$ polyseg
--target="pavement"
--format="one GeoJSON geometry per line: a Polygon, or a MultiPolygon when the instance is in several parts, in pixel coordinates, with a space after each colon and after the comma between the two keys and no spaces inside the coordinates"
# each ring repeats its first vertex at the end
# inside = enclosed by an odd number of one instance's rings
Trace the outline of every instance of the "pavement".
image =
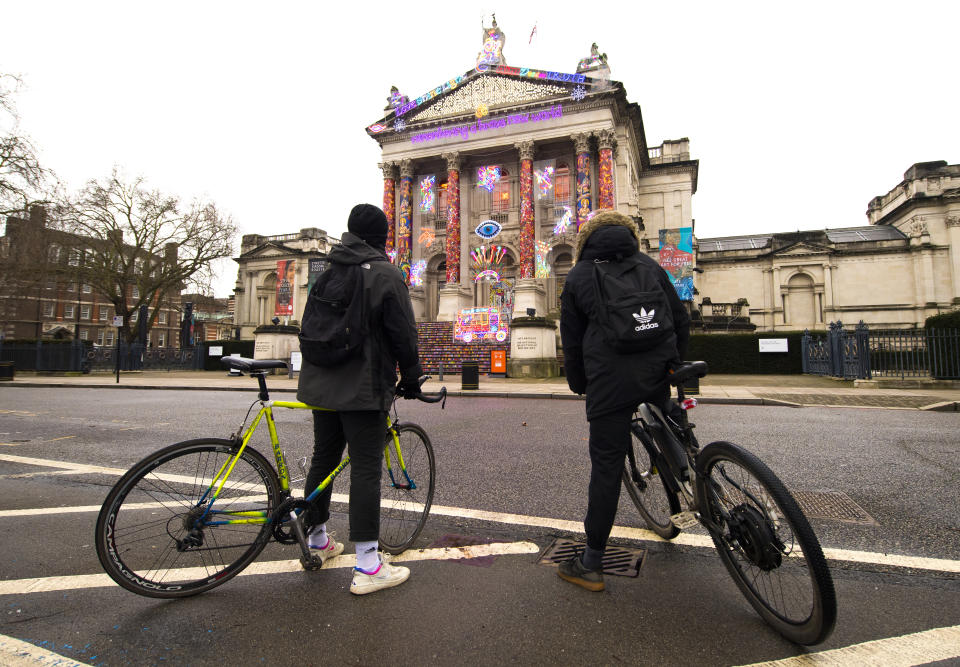
{"type": "MultiPolygon", "coordinates": [[[[846,381],[833,378],[807,375],[718,375],[703,377],[697,393],[687,392],[701,403],[806,407],[815,406],[903,409],[960,412],[960,383],[860,381],[846,381]]],[[[118,380],[116,374],[42,374],[19,371],[12,380],[0,382],[0,387],[74,387],[135,389],[256,391],[257,384],[247,376],[231,376],[223,371],[145,371],[121,372],[118,380]]],[[[578,400],[582,398],[571,393],[564,379],[504,378],[481,375],[478,390],[462,390],[460,376],[446,374],[443,379],[433,376],[423,387],[428,394],[446,385],[450,396],[571,399],[578,400]]],[[[287,374],[276,374],[268,377],[267,385],[271,393],[295,393],[298,379],[287,374]]]]}

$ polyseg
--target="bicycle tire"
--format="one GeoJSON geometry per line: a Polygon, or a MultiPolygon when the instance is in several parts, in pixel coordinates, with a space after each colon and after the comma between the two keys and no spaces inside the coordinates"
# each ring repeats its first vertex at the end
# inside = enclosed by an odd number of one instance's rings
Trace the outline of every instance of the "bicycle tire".
{"type": "MultiPolygon", "coordinates": [[[[270,522],[254,523],[207,524],[200,533],[200,544],[186,550],[178,550],[178,541],[190,534],[187,528],[197,515],[197,502],[209,486],[210,479],[237,448],[233,441],[221,439],[196,439],[175,444],[155,452],[132,467],[114,486],[103,503],[96,525],[95,540],[98,558],[106,573],[121,586],[137,594],[155,598],[179,598],[198,594],[222,584],[237,574],[256,558],[271,539],[270,522]]],[[[279,501],[281,490],[275,470],[263,455],[248,446],[234,466],[214,505],[215,510],[264,512],[268,519],[279,501]]]]}
{"type": "Polygon", "coordinates": [[[787,639],[802,645],[819,644],[827,638],[835,626],[837,610],[834,584],[820,545],[809,523],[790,493],[776,475],[754,455],[730,442],[714,442],[705,447],[698,456],[698,494],[702,510],[710,519],[706,524],[723,562],[742,593],[763,619],[787,639]],[[716,497],[708,492],[708,486],[716,491],[716,497]]]}
{"type": "Polygon", "coordinates": [[[653,438],[639,426],[634,426],[631,444],[633,455],[636,465],[636,473],[641,477],[639,481],[634,479],[634,472],[631,468],[630,456],[627,455],[623,475],[623,484],[637,509],[650,529],[663,539],[670,540],[677,536],[680,531],[670,520],[670,516],[679,512],[681,508],[678,497],[665,486],[660,469],[654,464],[647,446],[642,441],[640,436],[653,438]]]}
{"type": "Polygon", "coordinates": [[[386,439],[386,450],[382,466],[381,483],[380,532],[379,542],[382,549],[391,554],[399,554],[409,548],[421,533],[428,517],[434,493],[436,473],[434,452],[430,440],[423,428],[416,424],[404,423],[396,429],[405,470],[399,468],[394,446],[393,430],[388,431],[386,439]]]}

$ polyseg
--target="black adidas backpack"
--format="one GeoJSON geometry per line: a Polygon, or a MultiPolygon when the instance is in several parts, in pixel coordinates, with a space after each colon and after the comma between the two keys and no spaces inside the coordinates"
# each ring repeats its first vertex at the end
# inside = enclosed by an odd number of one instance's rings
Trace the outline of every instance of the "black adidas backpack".
{"type": "Polygon", "coordinates": [[[302,357],[312,364],[323,367],[337,366],[359,355],[362,349],[367,333],[363,293],[363,277],[360,265],[347,265],[334,263],[317,278],[309,294],[303,316],[299,338],[302,357]]]}
{"type": "Polygon", "coordinates": [[[616,351],[622,353],[644,352],[658,346],[674,333],[674,325],[668,297],[655,273],[640,263],[619,276],[613,275],[605,269],[607,262],[594,259],[593,280],[598,318],[607,343],[616,351]]]}

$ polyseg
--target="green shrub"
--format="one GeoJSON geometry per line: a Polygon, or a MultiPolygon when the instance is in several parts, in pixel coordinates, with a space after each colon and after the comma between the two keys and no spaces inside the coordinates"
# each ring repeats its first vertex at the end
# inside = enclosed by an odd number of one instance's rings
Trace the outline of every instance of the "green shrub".
{"type": "Polygon", "coordinates": [[[929,317],[925,321],[925,328],[929,329],[934,328],[945,328],[960,329],[960,310],[953,311],[929,317]]]}
{"type": "MultiPolygon", "coordinates": [[[[692,334],[687,359],[707,361],[710,374],[802,374],[802,332],[791,332],[736,334],[692,334]],[[786,338],[788,342],[788,351],[784,353],[759,353],[759,339],[786,338]]],[[[824,335],[824,332],[810,332],[816,335],[824,335]]]]}

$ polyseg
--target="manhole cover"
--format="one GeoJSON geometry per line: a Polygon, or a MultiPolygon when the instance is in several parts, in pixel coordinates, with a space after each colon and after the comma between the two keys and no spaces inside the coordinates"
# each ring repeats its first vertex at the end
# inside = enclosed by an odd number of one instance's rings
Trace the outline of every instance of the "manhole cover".
{"type": "Polygon", "coordinates": [[[877,522],[848,496],[841,492],[816,492],[790,491],[804,513],[808,517],[871,525],[877,525],[877,522]]]}
{"type": "MultiPolygon", "coordinates": [[[[610,575],[630,577],[637,577],[645,553],[645,549],[630,549],[608,544],[603,556],[603,572],[610,575]]],[[[538,560],[539,564],[554,566],[575,556],[582,554],[586,547],[584,543],[559,538],[549,545],[538,560]]]]}

